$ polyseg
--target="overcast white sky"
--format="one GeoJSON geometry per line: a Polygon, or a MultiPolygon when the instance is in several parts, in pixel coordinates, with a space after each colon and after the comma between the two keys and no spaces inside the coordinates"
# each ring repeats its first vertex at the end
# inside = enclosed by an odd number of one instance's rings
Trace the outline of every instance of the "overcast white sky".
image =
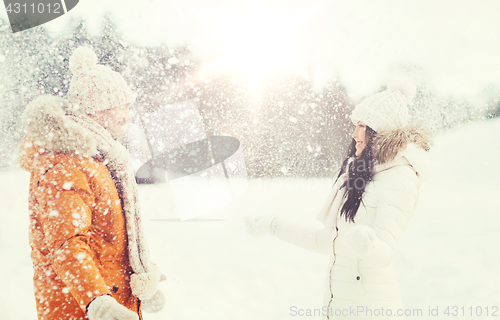
{"type": "MultiPolygon", "coordinates": [[[[421,0],[417,1],[397,0],[352,0],[346,1],[326,0],[254,0],[248,1],[226,0],[140,0],[81,0],[78,5],[64,16],[46,24],[46,28],[56,34],[63,32],[70,19],[79,16],[85,17],[91,33],[99,35],[101,16],[107,12],[111,13],[127,41],[144,45],[156,45],[165,42],[170,48],[186,44],[197,56],[213,62],[220,68],[236,69],[242,72],[266,72],[256,67],[280,70],[308,70],[318,85],[336,76],[340,77],[354,100],[377,90],[387,77],[403,66],[409,66],[416,81],[424,79],[432,84],[437,92],[444,96],[451,95],[460,99],[466,99],[479,106],[493,93],[500,94],[500,0],[421,0]]],[[[7,19],[5,8],[1,7],[0,17],[7,19]]]]}

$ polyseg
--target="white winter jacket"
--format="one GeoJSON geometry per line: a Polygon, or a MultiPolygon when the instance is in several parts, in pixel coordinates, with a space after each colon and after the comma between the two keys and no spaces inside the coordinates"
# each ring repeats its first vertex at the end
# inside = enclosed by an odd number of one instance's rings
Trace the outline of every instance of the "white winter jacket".
{"type": "Polygon", "coordinates": [[[373,167],[373,180],[368,183],[362,197],[362,202],[355,216],[354,223],[347,221],[344,216],[340,217],[340,210],[344,201],[345,188],[337,190],[345,174],[338,180],[327,199],[317,218],[326,226],[322,229],[309,228],[278,217],[272,221],[272,230],[279,238],[310,250],[331,255],[330,263],[328,267],[325,298],[322,310],[322,319],[403,319],[395,316],[402,312],[402,304],[396,277],[392,262],[399,237],[408,224],[415,211],[421,182],[428,176],[428,152],[430,145],[430,137],[422,127],[412,126],[377,135],[374,142],[373,154],[378,164],[373,167]]]}

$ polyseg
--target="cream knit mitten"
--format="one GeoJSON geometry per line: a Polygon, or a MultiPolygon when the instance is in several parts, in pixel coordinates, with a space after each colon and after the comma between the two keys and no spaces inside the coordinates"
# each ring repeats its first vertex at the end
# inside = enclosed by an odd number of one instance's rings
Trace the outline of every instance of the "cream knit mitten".
{"type": "Polygon", "coordinates": [[[94,299],[89,305],[87,311],[87,315],[90,320],[139,320],[138,314],[130,310],[124,306],[118,303],[115,299],[108,295],[103,295],[94,299]]]}

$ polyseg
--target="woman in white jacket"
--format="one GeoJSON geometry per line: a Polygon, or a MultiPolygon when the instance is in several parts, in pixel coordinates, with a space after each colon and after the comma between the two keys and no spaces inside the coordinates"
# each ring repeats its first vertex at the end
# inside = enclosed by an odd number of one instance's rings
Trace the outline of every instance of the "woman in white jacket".
{"type": "Polygon", "coordinates": [[[283,240],[313,251],[331,255],[328,271],[324,304],[321,310],[322,319],[402,319],[403,313],[399,289],[392,261],[399,237],[407,225],[415,210],[421,181],[426,178],[428,170],[428,151],[431,145],[430,134],[420,126],[408,124],[408,111],[407,104],[413,97],[416,90],[412,83],[401,81],[387,90],[368,97],[354,108],[351,118],[355,126],[352,142],[333,187],[317,218],[325,225],[322,229],[307,227],[282,218],[270,216],[257,216],[246,219],[247,230],[253,235],[272,234],[283,240]]]}

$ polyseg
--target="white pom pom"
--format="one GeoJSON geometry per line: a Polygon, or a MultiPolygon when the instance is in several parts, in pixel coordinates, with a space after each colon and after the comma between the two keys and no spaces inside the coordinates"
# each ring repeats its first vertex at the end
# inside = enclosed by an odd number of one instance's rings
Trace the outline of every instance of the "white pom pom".
{"type": "Polygon", "coordinates": [[[141,301],[141,309],[149,313],[154,313],[160,311],[165,305],[165,297],[161,291],[157,289],[157,291],[150,299],[141,301]]]}
{"type": "Polygon", "coordinates": [[[93,50],[87,47],[78,47],[73,53],[69,60],[69,65],[71,72],[75,73],[85,68],[89,68],[97,64],[98,59],[96,55],[93,50]]]}
{"type": "Polygon", "coordinates": [[[162,277],[158,267],[153,263],[150,267],[150,271],[145,273],[137,274],[132,274],[130,278],[130,284],[133,294],[137,296],[142,300],[146,300],[151,298],[157,291],[158,283],[162,277]]]}
{"type": "Polygon", "coordinates": [[[388,89],[401,91],[406,97],[408,103],[413,99],[416,94],[416,87],[412,80],[410,78],[406,77],[400,77],[393,79],[388,85],[388,89]]]}

